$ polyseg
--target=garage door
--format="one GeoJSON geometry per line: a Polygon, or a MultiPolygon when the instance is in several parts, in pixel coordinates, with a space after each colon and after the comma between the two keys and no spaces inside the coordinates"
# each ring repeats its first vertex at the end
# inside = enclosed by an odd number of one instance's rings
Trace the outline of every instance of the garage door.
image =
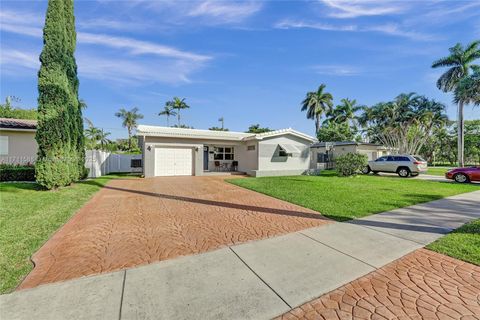
{"type": "Polygon", "coordinates": [[[192,148],[155,148],[155,176],[167,176],[188,175],[192,175],[193,168],[192,159],[192,148]]]}

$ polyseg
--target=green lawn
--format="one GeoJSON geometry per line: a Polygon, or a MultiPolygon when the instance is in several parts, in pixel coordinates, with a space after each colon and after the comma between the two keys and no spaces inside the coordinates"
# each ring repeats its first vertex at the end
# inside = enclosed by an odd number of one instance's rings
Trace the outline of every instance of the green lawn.
{"type": "Polygon", "coordinates": [[[0,293],[5,293],[14,289],[29,272],[32,268],[32,264],[29,259],[31,255],[39,249],[51,236],[61,226],[89,199],[111,179],[120,177],[120,175],[109,175],[97,179],[84,181],[53,191],[43,191],[36,183],[0,183],[0,293]]]}
{"type": "Polygon", "coordinates": [[[440,176],[444,176],[447,171],[453,167],[429,167],[427,173],[425,174],[440,176]]]}
{"type": "Polygon", "coordinates": [[[473,185],[438,182],[416,179],[367,175],[360,175],[356,177],[336,177],[333,172],[328,172],[318,176],[267,177],[255,178],[229,179],[231,183],[312,209],[321,213],[325,216],[338,221],[344,221],[415,204],[440,199],[444,197],[471,191],[480,190],[479,186],[473,185]]]}
{"type": "Polygon", "coordinates": [[[428,249],[468,262],[478,265],[480,265],[480,218],[463,226],[427,246],[428,249]]]}

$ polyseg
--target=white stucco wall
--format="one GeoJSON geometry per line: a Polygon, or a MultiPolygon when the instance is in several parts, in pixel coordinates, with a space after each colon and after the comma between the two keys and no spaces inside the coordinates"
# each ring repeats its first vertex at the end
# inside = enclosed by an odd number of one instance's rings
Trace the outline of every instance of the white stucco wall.
{"type": "Polygon", "coordinates": [[[255,176],[276,175],[300,174],[309,169],[310,161],[310,148],[311,142],[293,135],[286,135],[269,138],[259,141],[258,154],[258,169],[255,176]],[[294,145],[300,152],[287,157],[280,157],[278,153],[278,145],[294,145]]]}
{"type": "Polygon", "coordinates": [[[0,136],[7,137],[3,139],[7,146],[7,152],[4,154],[0,154],[0,163],[18,164],[35,163],[37,156],[38,146],[35,137],[35,131],[17,131],[5,129],[0,129],[0,136]]]}
{"type": "Polygon", "coordinates": [[[254,171],[258,169],[258,143],[255,141],[249,141],[237,147],[239,152],[236,152],[235,156],[239,164],[238,171],[243,172],[249,175],[254,175],[254,171]],[[253,146],[255,150],[248,150],[248,146],[253,146]]]}

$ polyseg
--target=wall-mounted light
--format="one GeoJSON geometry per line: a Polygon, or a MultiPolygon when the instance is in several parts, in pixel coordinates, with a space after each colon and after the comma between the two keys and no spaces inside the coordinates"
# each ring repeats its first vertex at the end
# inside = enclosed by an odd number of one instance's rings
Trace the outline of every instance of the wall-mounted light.
{"type": "Polygon", "coordinates": [[[195,147],[195,152],[198,152],[199,148],[197,147],[195,147]]]}
{"type": "Polygon", "coordinates": [[[147,148],[148,151],[151,151],[151,147],[150,144],[147,148]]]}

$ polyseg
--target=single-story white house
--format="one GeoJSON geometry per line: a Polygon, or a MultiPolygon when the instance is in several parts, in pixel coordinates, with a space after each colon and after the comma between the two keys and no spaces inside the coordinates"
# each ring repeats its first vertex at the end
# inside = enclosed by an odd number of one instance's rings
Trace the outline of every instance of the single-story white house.
{"type": "Polygon", "coordinates": [[[138,125],[137,134],[143,157],[143,173],[145,177],[191,175],[198,176],[214,172],[242,172],[254,177],[281,175],[300,175],[310,168],[310,147],[316,140],[315,138],[292,129],[279,130],[258,134],[238,132],[189,129],[142,125],[138,125]]]}
{"type": "Polygon", "coordinates": [[[320,142],[316,143],[311,146],[311,169],[322,169],[328,167],[328,163],[334,161],[337,156],[343,155],[349,153],[358,153],[367,155],[368,160],[375,160],[380,157],[392,153],[389,149],[382,145],[373,143],[367,143],[351,141],[340,141],[336,142],[320,142]]]}
{"type": "Polygon", "coordinates": [[[0,163],[17,164],[22,164],[35,163],[37,156],[38,146],[35,137],[37,122],[36,120],[17,119],[5,118],[0,118],[0,163]]]}

